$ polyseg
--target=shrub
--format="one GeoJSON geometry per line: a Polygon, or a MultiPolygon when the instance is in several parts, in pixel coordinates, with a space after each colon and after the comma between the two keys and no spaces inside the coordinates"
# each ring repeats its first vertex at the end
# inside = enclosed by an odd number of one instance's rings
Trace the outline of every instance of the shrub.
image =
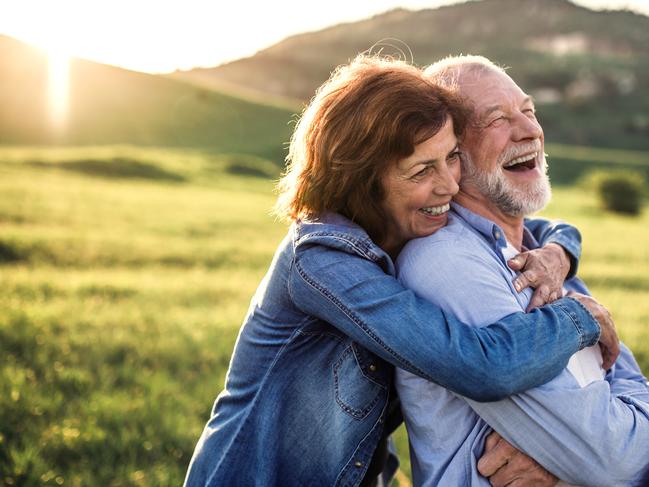
{"type": "Polygon", "coordinates": [[[614,212],[632,215],[638,215],[641,211],[644,192],[644,178],[642,174],[632,171],[595,171],[589,174],[587,178],[589,185],[597,194],[604,208],[614,212]]]}

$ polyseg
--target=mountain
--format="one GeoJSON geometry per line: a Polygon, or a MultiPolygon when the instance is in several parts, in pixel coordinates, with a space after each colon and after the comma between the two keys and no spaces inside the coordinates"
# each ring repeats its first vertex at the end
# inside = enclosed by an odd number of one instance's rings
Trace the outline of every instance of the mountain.
{"type": "Polygon", "coordinates": [[[358,53],[369,49],[391,53],[411,50],[416,64],[425,65],[450,54],[468,53],[485,55],[499,64],[510,67],[509,72],[520,85],[536,97],[547,137],[553,141],[572,144],[649,150],[649,17],[625,11],[593,11],[564,0],[483,0],[418,11],[398,9],[362,21],[338,25],[320,31],[293,36],[250,57],[216,67],[175,73],[172,77],[207,86],[238,86],[248,91],[307,101],[336,65],[346,62],[358,53]]]}
{"type": "Polygon", "coordinates": [[[0,107],[0,144],[42,145],[47,144],[81,145],[98,144],[131,144],[147,146],[192,147],[223,153],[247,153],[263,157],[281,164],[284,156],[283,144],[290,139],[292,110],[255,102],[212,90],[208,90],[178,80],[126,70],[79,59],[71,60],[69,73],[70,91],[67,130],[58,132],[51,128],[48,101],[48,57],[43,51],[8,37],[0,36],[0,107]]]}

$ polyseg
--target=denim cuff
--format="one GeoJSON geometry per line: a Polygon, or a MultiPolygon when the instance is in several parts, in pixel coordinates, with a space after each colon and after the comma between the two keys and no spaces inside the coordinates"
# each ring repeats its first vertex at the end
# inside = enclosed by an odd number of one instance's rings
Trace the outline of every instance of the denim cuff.
{"type": "Polygon", "coordinates": [[[599,341],[601,330],[599,323],[585,306],[581,304],[578,300],[570,297],[566,297],[552,303],[558,309],[568,315],[577,329],[579,337],[579,350],[594,345],[599,341]]]}

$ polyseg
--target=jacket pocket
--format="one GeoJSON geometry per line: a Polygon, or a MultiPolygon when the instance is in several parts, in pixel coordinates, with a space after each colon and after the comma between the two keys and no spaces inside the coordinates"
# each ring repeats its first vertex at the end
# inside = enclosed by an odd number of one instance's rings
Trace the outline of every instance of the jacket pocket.
{"type": "Polygon", "coordinates": [[[380,400],[388,389],[365,374],[359,365],[353,346],[348,346],[333,366],[334,384],[336,401],[342,410],[356,419],[361,420],[367,416],[380,400]]]}

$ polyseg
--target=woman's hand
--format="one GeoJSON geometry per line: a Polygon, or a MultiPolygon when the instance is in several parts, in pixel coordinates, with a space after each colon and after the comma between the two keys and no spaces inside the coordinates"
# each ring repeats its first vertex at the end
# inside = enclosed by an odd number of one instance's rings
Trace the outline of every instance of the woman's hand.
{"type": "Polygon", "coordinates": [[[559,479],[539,465],[535,460],[516,449],[500,436],[497,432],[493,432],[487,438],[484,451],[478,463],[478,470],[483,476],[488,478],[492,486],[497,487],[505,486],[512,487],[554,487],[559,479]]]}
{"type": "Polygon", "coordinates": [[[570,291],[567,296],[576,300],[586,307],[599,323],[601,331],[599,343],[603,360],[602,368],[607,371],[614,363],[620,352],[619,339],[616,332],[614,323],[610,314],[607,309],[597,302],[593,297],[570,291]]]}
{"type": "Polygon", "coordinates": [[[528,287],[536,288],[529,304],[527,311],[551,302],[563,296],[562,288],[564,281],[570,270],[570,260],[563,247],[553,242],[541,248],[520,253],[508,261],[509,268],[522,273],[514,281],[514,287],[519,292],[528,287]]]}

